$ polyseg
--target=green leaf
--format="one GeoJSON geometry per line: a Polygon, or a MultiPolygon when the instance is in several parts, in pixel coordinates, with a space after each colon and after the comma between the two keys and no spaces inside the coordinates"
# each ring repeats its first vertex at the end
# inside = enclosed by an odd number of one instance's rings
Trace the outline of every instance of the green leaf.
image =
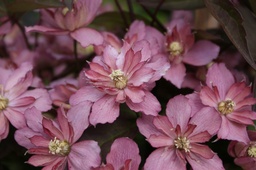
{"type": "Polygon", "coordinates": [[[247,8],[245,6],[232,4],[230,1],[226,0],[204,0],[206,6],[215,18],[219,21],[227,35],[232,42],[243,56],[248,63],[255,69],[256,69],[256,63],[255,65],[256,57],[256,45],[255,47],[256,41],[255,31],[256,29],[256,19],[252,12],[247,8]]]}
{"type": "Polygon", "coordinates": [[[21,13],[34,10],[34,9],[49,8],[63,7],[64,5],[63,3],[58,0],[4,0],[0,2],[0,17],[6,15],[17,13],[21,13]]]}
{"type": "MultiPolygon", "coordinates": [[[[161,9],[172,10],[176,10],[181,9],[185,10],[186,9],[188,10],[200,8],[205,6],[204,5],[203,0],[165,0],[163,4],[161,5],[161,9]]],[[[138,0],[139,3],[147,7],[150,7],[155,8],[160,2],[160,0],[138,0]]]]}

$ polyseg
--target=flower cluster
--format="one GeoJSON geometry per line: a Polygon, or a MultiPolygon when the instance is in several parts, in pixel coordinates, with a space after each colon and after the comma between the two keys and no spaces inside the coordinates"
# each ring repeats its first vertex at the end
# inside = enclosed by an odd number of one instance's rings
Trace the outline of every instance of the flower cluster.
{"type": "Polygon", "coordinates": [[[0,48],[0,141],[8,140],[9,126],[13,126],[15,130],[14,137],[16,143],[26,149],[24,154],[31,156],[25,163],[46,170],[121,170],[136,170],[140,169],[149,170],[184,170],[188,169],[201,170],[224,170],[228,165],[216,147],[219,141],[226,141],[230,144],[224,148],[236,165],[248,170],[253,170],[256,164],[256,134],[253,130],[256,114],[252,108],[256,101],[253,96],[250,75],[238,69],[243,60],[238,51],[222,48],[220,43],[211,41],[211,39],[197,37],[192,24],[193,17],[190,12],[178,11],[174,12],[172,18],[167,20],[162,29],[146,22],[142,19],[133,19],[124,30],[109,30],[103,26],[97,26],[97,19],[114,10],[114,5],[107,8],[100,0],[74,0],[69,7],[48,8],[39,10],[40,18],[37,24],[20,29],[20,23],[12,24],[12,18],[4,17],[0,18],[5,23],[0,26],[0,48]],[[233,57],[234,61],[230,62],[229,56],[233,57]]]}

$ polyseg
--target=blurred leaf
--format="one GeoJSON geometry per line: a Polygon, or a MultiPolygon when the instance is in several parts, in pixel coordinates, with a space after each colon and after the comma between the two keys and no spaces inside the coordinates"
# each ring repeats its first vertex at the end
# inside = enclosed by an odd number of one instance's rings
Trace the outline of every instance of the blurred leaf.
{"type": "Polygon", "coordinates": [[[256,55],[256,47],[255,49],[256,39],[255,33],[256,27],[256,19],[252,12],[247,8],[241,5],[235,5],[230,2],[231,1],[225,0],[204,0],[206,6],[215,18],[219,21],[227,35],[232,42],[243,56],[248,63],[255,69],[256,69],[256,63],[255,65],[256,55]]]}
{"type": "Polygon", "coordinates": [[[256,14],[256,1],[254,0],[249,0],[250,5],[254,13],[256,14]]]}
{"type": "MultiPolygon", "coordinates": [[[[161,9],[172,10],[176,10],[181,9],[185,10],[186,9],[194,9],[204,7],[204,5],[203,0],[165,0],[163,4],[161,5],[161,9]]],[[[160,2],[160,0],[138,0],[139,3],[147,7],[151,7],[153,8],[157,6],[160,2]]]]}
{"type": "Polygon", "coordinates": [[[5,15],[17,13],[31,11],[35,9],[45,8],[58,7],[62,7],[65,5],[58,0],[2,0],[0,3],[0,17],[5,15]]]}

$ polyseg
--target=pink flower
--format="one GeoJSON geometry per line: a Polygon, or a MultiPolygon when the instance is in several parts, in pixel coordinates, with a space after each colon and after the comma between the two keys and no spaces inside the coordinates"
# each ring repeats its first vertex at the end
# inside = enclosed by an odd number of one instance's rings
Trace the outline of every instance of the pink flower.
{"type": "Polygon", "coordinates": [[[42,20],[45,25],[38,25],[31,27],[26,27],[27,32],[33,31],[37,31],[42,32],[48,34],[61,35],[66,34],[70,34],[70,36],[76,40],[81,43],[81,45],[85,47],[91,44],[95,44],[98,45],[102,43],[103,39],[100,33],[95,30],[90,28],[85,27],[90,24],[96,15],[97,11],[101,4],[102,0],[77,0],[73,2],[73,9],[68,9],[67,7],[63,8],[52,9],[42,10],[42,20]]]}
{"type": "Polygon", "coordinates": [[[212,132],[217,132],[218,138],[222,139],[235,140],[240,141],[245,143],[249,141],[248,134],[247,136],[246,129],[247,125],[254,125],[253,120],[256,120],[256,114],[251,110],[250,106],[256,103],[256,99],[251,96],[251,87],[247,86],[245,82],[237,82],[236,84],[234,77],[231,73],[225,66],[222,62],[219,64],[215,64],[210,67],[206,76],[206,82],[207,86],[202,87],[200,94],[200,98],[203,104],[207,107],[214,108],[205,115],[204,114],[204,119],[218,119],[209,126],[212,132]]]}
{"type": "MultiPolygon", "coordinates": [[[[84,128],[77,129],[73,129],[73,128],[69,121],[73,120],[68,120],[64,111],[62,108],[58,109],[57,119],[54,121],[46,118],[42,118],[41,113],[34,108],[31,109],[27,110],[25,114],[27,119],[27,123],[28,127],[20,129],[15,132],[15,138],[18,143],[28,149],[27,153],[34,155],[26,162],[34,166],[44,166],[43,170],[53,169],[64,170],[66,166],[70,169],[89,169],[95,167],[99,165],[101,160],[99,153],[100,153],[100,149],[96,141],[88,140],[77,142],[83,132],[84,128]]],[[[79,123],[83,123],[82,121],[79,123]]]]}
{"type": "Polygon", "coordinates": [[[155,71],[147,66],[147,62],[150,58],[150,56],[142,56],[142,50],[148,50],[146,49],[141,49],[135,52],[133,49],[126,41],[120,52],[119,52],[111,46],[107,46],[104,51],[103,56],[99,56],[89,63],[90,69],[85,71],[85,75],[92,86],[86,86],[77,91],[77,93],[71,96],[70,103],[73,107],[84,101],[88,101],[93,102],[92,109],[89,119],[92,125],[99,123],[113,122],[119,115],[119,104],[125,102],[131,110],[138,112],[142,112],[148,115],[156,115],[161,108],[159,103],[155,96],[147,90],[149,80],[153,77],[155,71]]]}
{"type": "Polygon", "coordinates": [[[186,162],[188,161],[193,169],[208,170],[224,170],[223,166],[221,161],[215,153],[213,153],[209,147],[201,144],[210,140],[211,136],[205,129],[205,127],[200,124],[193,124],[194,119],[200,119],[200,117],[192,117],[192,111],[189,102],[187,98],[181,95],[179,95],[169,100],[166,110],[166,116],[159,116],[155,117],[149,116],[144,116],[137,120],[137,124],[141,133],[145,136],[150,144],[157,149],[150,154],[145,163],[144,168],[146,170],[157,170],[155,169],[167,170],[171,169],[176,170],[186,170],[186,162]]]}
{"type": "Polygon", "coordinates": [[[139,153],[139,149],[136,143],[132,140],[128,138],[123,137],[115,140],[111,146],[110,152],[108,154],[106,158],[106,165],[101,165],[100,167],[92,169],[95,170],[120,170],[118,169],[127,170],[138,170],[141,159],[139,153]]]}
{"type": "Polygon", "coordinates": [[[186,20],[178,19],[174,19],[167,27],[168,31],[166,37],[166,46],[168,54],[167,55],[171,63],[171,67],[170,68],[165,75],[164,78],[172,83],[179,88],[181,88],[182,83],[186,74],[186,69],[184,63],[195,66],[201,66],[207,64],[217,57],[220,49],[219,47],[211,42],[206,40],[202,40],[195,42],[194,37],[195,36],[191,33],[191,29],[189,24],[184,21],[186,20]]]}
{"type": "Polygon", "coordinates": [[[22,63],[20,67],[14,70],[10,69],[6,69],[0,68],[1,75],[0,82],[0,130],[1,128],[0,135],[0,139],[5,139],[9,132],[9,121],[13,126],[17,128],[21,128],[26,126],[25,119],[23,114],[26,109],[33,106],[37,108],[38,110],[43,111],[48,111],[51,107],[51,101],[49,95],[45,89],[41,89],[37,88],[33,90],[28,90],[28,87],[32,85],[33,80],[32,69],[32,65],[29,63],[22,63]]]}
{"type": "Polygon", "coordinates": [[[248,131],[248,135],[250,139],[250,142],[246,143],[234,141],[231,141],[228,148],[228,152],[231,156],[235,158],[234,162],[245,170],[254,170],[256,166],[256,132],[254,131],[248,131]]]}

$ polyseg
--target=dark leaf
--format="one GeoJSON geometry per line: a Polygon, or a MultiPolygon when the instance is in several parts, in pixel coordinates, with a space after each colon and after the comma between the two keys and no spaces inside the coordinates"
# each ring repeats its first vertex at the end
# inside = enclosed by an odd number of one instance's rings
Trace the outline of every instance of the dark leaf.
{"type": "MultiPolygon", "coordinates": [[[[186,9],[194,9],[204,7],[204,5],[203,0],[165,0],[163,4],[161,6],[162,9],[170,10],[181,9],[185,10],[186,9]]],[[[160,0],[138,0],[139,3],[147,7],[151,7],[154,8],[160,3],[160,0]]]]}
{"type": "Polygon", "coordinates": [[[71,10],[72,9],[73,1],[74,0],[64,0],[64,3],[67,8],[71,10]]]}
{"type": "Polygon", "coordinates": [[[225,0],[204,0],[206,6],[215,18],[219,21],[227,35],[232,42],[243,56],[248,63],[255,69],[256,69],[256,63],[255,65],[256,55],[256,47],[255,49],[256,39],[255,33],[256,27],[256,19],[252,12],[247,8],[241,5],[235,5],[230,2],[231,1],[225,0]]]}

